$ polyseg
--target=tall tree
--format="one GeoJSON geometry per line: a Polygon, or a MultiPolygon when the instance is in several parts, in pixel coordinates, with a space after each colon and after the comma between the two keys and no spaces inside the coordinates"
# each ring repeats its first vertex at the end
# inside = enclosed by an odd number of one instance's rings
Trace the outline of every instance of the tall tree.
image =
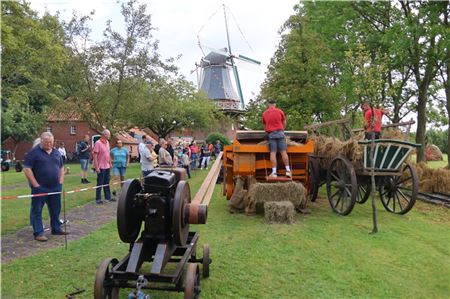
{"type": "Polygon", "coordinates": [[[161,77],[147,86],[147,90],[143,90],[140,97],[136,101],[134,107],[129,107],[128,112],[128,118],[132,123],[141,127],[147,127],[160,137],[165,137],[173,131],[180,130],[185,128],[202,129],[212,129],[217,125],[216,121],[224,116],[218,111],[213,103],[203,92],[199,92],[195,90],[194,86],[183,78],[175,78],[161,77]]]}
{"type": "Polygon", "coordinates": [[[124,19],[125,34],[114,30],[112,21],[108,21],[104,34],[104,40],[98,43],[89,42],[89,31],[86,25],[89,18],[74,18],[68,25],[69,37],[68,44],[72,44],[72,59],[71,64],[76,71],[75,81],[69,81],[71,96],[75,98],[85,119],[90,122],[92,126],[99,129],[105,127],[115,130],[123,129],[128,121],[124,116],[133,99],[139,97],[138,92],[143,90],[148,82],[152,82],[165,72],[175,72],[176,68],[168,63],[163,62],[157,52],[158,48],[158,41],[153,37],[152,33],[155,29],[152,24],[151,15],[147,13],[147,8],[145,4],[138,4],[137,0],[131,0],[121,6],[124,19]],[[79,44],[80,39],[87,42],[79,44]]]}
{"type": "Polygon", "coordinates": [[[67,54],[64,44],[64,31],[57,17],[46,14],[41,18],[23,1],[17,2],[10,1],[1,3],[2,63],[2,91],[1,95],[2,109],[2,140],[11,137],[16,143],[30,140],[36,136],[43,123],[43,114],[48,107],[61,96],[61,90],[56,82],[59,74],[67,58],[67,54]]]}

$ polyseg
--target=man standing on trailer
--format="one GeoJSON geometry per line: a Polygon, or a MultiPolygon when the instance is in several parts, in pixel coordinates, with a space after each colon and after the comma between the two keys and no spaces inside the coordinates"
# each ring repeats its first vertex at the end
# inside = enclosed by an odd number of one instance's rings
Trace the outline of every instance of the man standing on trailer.
{"type": "Polygon", "coordinates": [[[361,107],[363,111],[365,135],[365,139],[369,140],[373,139],[380,139],[381,135],[382,117],[383,115],[387,115],[387,110],[380,108],[372,108],[369,103],[365,102],[361,107]],[[372,122],[372,113],[374,115],[374,119],[372,122]]]}
{"type": "Polygon", "coordinates": [[[284,112],[280,109],[276,108],[276,104],[275,100],[269,100],[268,102],[269,104],[267,109],[263,112],[262,116],[262,120],[266,131],[268,135],[269,148],[270,152],[270,159],[272,167],[272,172],[269,177],[276,178],[277,176],[277,160],[276,155],[279,150],[286,170],[286,177],[292,177],[292,176],[287,153],[287,145],[285,137],[284,130],[286,127],[286,118],[284,112]]]}

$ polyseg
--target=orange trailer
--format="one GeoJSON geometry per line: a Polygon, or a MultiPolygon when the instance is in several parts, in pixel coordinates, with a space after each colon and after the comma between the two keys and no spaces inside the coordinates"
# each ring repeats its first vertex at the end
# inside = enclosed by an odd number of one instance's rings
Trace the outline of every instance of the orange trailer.
{"type": "MultiPolygon", "coordinates": [[[[224,172],[223,189],[223,195],[229,200],[234,192],[234,178],[237,176],[254,176],[258,182],[268,182],[268,176],[271,172],[270,151],[266,139],[266,132],[262,131],[237,131],[235,139],[232,145],[224,146],[223,157],[223,168],[224,172]]],[[[306,131],[286,131],[284,135],[289,139],[287,152],[292,173],[292,181],[300,181],[310,193],[309,165],[308,155],[313,153],[314,149],[314,142],[306,139],[308,135],[306,131]]],[[[285,173],[284,165],[280,154],[277,154],[277,173],[282,176],[277,180],[282,181],[291,180],[285,177],[282,177],[285,173]]]]}

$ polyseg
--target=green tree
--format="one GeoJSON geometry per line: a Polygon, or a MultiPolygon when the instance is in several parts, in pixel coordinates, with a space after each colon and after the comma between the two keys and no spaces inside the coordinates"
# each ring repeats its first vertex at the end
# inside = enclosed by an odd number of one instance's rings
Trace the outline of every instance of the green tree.
{"type": "Polygon", "coordinates": [[[147,86],[147,90],[135,99],[135,105],[132,107],[128,107],[128,118],[132,123],[141,127],[147,127],[160,137],[166,137],[170,132],[186,128],[201,129],[212,129],[217,125],[217,121],[223,117],[211,100],[202,92],[198,92],[191,83],[182,78],[161,77],[147,86]]]}
{"type": "Polygon", "coordinates": [[[106,127],[115,131],[124,129],[129,122],[126,116],[128,109],[135,99],[139,98],[148,84],[158,79],[161,73],[176,72],[176,67],[170,64],[172,59],[166,63],[162,61],[158,52],[158,41],[153,37],[152,33],[155,29],[152,24],[151,15],[147,13],[147,5],[139,5],[136,0],[132,0],[121,5],[124,22],[125,34],[113,30],[112,21],[108,21],[104,34],[104,40],[97,43],[88,42],[79,44],[78,40],[89,41],[89,29],[87,25],[89,17],[79,18],[75,16],[72,21],[67,24],[68,37],[67,44],[71,46],[71,58],[70,69],[75,73],[72,79],[69,72],[65,75],[68,95],[75,98],[84,117],[94,127],[99,129],[106,127]]]}
{"type": "Polygon", "coordinates": [[[18,2],[9,1],[1,3],[2,16],[1,20],[2,48],[2,91],[1,95],[2,109],[2,140],[11,137],[15,142],[32,140],[42,127],[44,117],[43,113],[61,96],[61,90],[56,81],[67,58],[67,54],[64,44],[64,31],[57,17],[46,14],[40,19],[35,11],[31,10],[27,3],[22,1],[18,2]]]}

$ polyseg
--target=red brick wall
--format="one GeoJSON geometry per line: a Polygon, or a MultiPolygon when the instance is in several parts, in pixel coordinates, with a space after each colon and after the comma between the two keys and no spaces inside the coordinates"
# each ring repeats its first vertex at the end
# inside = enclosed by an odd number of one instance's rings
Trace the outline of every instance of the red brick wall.
{"type": "MultiPolygon", "coordinates": [[[[48,126],[51,126],[51,131],[54,136],[55,140],[55,147],[58,147],[60,142],[63,141],[65,144],[66,151],[68,155],[73,155],[76,151],[76,143],[82,140],[85,134],[92,136],[99,133],[91,128],[87,122],[75,121],[71,122],[48,122],[41,132],[46,131],[48,126]],[[75,126],[76,130],[75,134],[70,134],[70,129],[72,125],[75,126]]],[[[32,142],[22,142],[18,144],[15,156],[16,160],[23,160],[26,153],[32,146],[32,142]]],[[[14,143],[12,139],[8,138],[8,139],[4,141],[2,145],[2,149],[14,151],[14,143]]],[[[39,137],[40,133],[37,137],[35,138],[39,137]]]]}

